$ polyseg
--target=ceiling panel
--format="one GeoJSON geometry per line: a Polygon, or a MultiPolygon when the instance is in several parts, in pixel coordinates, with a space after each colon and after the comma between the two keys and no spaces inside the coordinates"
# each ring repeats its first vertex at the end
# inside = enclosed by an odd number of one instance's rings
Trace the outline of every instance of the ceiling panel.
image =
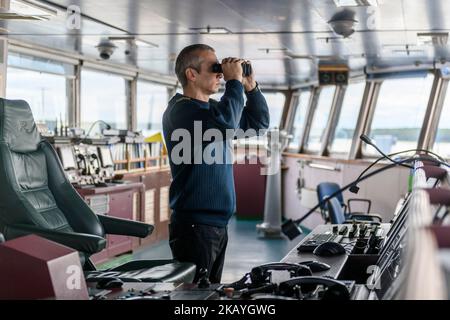
{"type": "Polygon", "coordinates": [[[283,85],[296,85],[305,80],[315,76],[317,64],[320,59],[330,61],[330,56],[355,68],[359,68],[366,63],[370,66],[380,64],[416,64],[445,59],[450,60],[448,46],[427,46],[417,47],[417,31],[450,31],[450,23],[444,16],[450,5],[449,0],[379,0],[380,4],[377,8],[369,7],[349,8],[358,22],[355,26],[356,32],[348,39],[337,38],[327,23],[332,16],[345,9],[336,7],[332,0],[120,0],[52,0],[40,2],[60,8],[60,16],[46,22],[1,21],[0,26],[8,29],[9,37],[58,49],[81,53],[98,59],[97,45],[101,39],[109,35],[135,35],[140,39],[156,44],[155,48],[140,47],[129,55],[125,55],[126,45],[120,45],[112,57],[113,62],[132,64],[152,72],[173,75],[174,58],[184,46],[194,43],[207,43],[215,48],[219,59],[229,56],[238,56],[253,60],[261,83],[283,85]],[[65,8],[74,4],[80,6],[83,17],[81,30],[71,31],[65,27],[65,8]],[[206,34],[190,29],[208,26],[228,28],[232,34],[206,34]]]}

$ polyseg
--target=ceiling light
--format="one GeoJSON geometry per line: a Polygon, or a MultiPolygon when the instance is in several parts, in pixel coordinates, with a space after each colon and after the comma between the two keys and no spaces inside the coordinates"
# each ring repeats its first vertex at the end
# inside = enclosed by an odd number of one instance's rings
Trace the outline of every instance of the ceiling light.
{"type": "Polygon", "coordinates": [[[401,45],[390,44],[386,45],[383,45],[382,48],[383,55],[401,55],[416,56],[425,54],[424,50],[414,45],[407,44],[405,45],[401,45]]]}
{"type": "Polygon", "coordinates": [[[9,10],[11,13],[15,13],[23,16],[37,19],[48,20],[52,16],[57,16],[57,11],[44,5],[29,1],[25,0],[10,0],[10,6],[9,10]]]}
{"type": "Polygon", "coordinates": [[[378,1],[376,0],[334,0],[335,5],[338,7],[342,7],[359,6],[378,6],[378,1]]]}
{"type": "Polygon", "coordinates": [[[287,17],[285,16],[273,16],[273,20],[280,21],[286,21],[287,19],[287,17]]]}
{"type": "Polygon", "coordinates": [[[231,34],[232,32],[228,29],[224,27],[215,27],[205,26],[207,27],[192,28],[188,28],[191,30],[198,31],[202,34],[231,34]]]}
{"type": "Polygon", "coordinates": [[[316,40],[323,41],[326,43],[334,43],[351,42],[355,42],[355,40],[351,38],[347,38],[337,37],[332,36],[330,37],[317,37],[316,40]]]}
{"type": "Polygon", "coordinates": [[[267,54],[275,52],[285,52],[289,50],[286,48],[258,48],[258,51],[265,51],[266,53],[267,54]]]}
{"type": "Polygon", "coordinates": [[[113,41],[116,43],[126,44],[132,42],[134,42],[136,46],[141,47],[159,47],[158,45],[150,42],[144,41],[139,39],[135,39],[137,38],[133,36],[118,36],[116,37],[111,37],[107,38],[111,41],[113,41]]]}
{"type": "Polygon", "coordinates": [[[159,47],[158,45],[153,43],[141,40],[136,39],[135,42],[137,46],[142,47],[159,47]]]}

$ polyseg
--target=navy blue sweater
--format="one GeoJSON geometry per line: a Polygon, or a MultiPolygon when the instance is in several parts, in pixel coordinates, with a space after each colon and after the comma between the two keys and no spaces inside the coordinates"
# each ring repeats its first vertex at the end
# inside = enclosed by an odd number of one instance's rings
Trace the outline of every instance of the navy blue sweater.
{"type": "MultiPolygon", "coordinates": [[[[226,138],[225,130],[248,129],[267,129],[269,125],[269,113],[266,101],[259,89],[246,93],[247,103],[244,108],[244,89],[242,83],[236,80],[231,80],[226,83],[226,89],[223,96],[219,102],[211,99],[207,102],[201,101],[178,94],[171,99],[163,117],[163,132],[169,154],[169,159],[173,181],[170,188],[170,205],[173,211],[171,220],[189,223],[195,223],[221,227],[226,226],[230,218],[235,211],[236,201],[233,173],[233,165],[230,161],[232,152],[230,135],[226,138]],[[194,122],[197,122],[197,129],[201,121],[201,137],[207,129],[217,129],[223,134],[223,140],[214,139],[204,142],[194,139],[194,122]],[[210,164],[212,162],[194,160],[196,154],[200,156],[209,144],[210,148],[214,142],[215,146],[210,154],[216,156],[215,151],[222,153],[221,157],[222,162],[210,164]],[[189,132],[191,138],[187,141],[191,148],[190,152],[180,151],[178,143],[183,142],[185,138],[183,134],[189,132]],[[174,155],[181,155],[185,161],[175,160],[174,155]],[[182,136],[172,140],[174,131],[182,136]],[[180,131],[175,129],[185,129],[180,131]]],[[[200,131],[196,129],[198,138],[200,131]]]]}

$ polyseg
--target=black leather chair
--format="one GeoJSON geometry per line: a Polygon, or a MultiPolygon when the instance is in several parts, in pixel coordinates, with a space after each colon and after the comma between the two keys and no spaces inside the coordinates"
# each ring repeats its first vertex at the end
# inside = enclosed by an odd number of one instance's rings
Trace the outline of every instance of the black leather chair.
{"type": "Polygon", "coordinates": [[[0,244],[5,242],[5,239],[2,233],[0,233],[0,244]]]}
{"type": "Polygon", "coordinates": [[[15,101],[0,99],[0,230],[8,240],[31,234],[35,234],[80,251],[79,252],[87,281],[108,277],[114,277],[130,281],[159,282],[192,282],[195,274],[195,265],[188,263],[182,263],[172,260],[142,261],[132,261],[113,269],[101,271],[97,271],[89,259],[90,255],[100,252],[106,245],[105,234],[111,234],[141,237],[147,237],[153,230],[153,226],[138,222],[94,214],[72,186],[66,177],[56,152],[49,142],[42,139],[37,129],[29,105],[24,101],[19,100],[15,101]]]}

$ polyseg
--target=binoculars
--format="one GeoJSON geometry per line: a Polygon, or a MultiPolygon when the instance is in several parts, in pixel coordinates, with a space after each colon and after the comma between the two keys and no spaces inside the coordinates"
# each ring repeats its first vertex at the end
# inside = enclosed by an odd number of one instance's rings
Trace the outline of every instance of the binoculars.
{"type": "MultiPolygon", "coordinates": [[[[251,64],[246,63],[242,63],[243,73],[243,77],[247,77],[251,75],[252,73],[252,69],[251,64]]],[[[212,66],[212,72],[215,73],[223,73],[222,66],[222,65],[217,63],[212,66]]]]}

